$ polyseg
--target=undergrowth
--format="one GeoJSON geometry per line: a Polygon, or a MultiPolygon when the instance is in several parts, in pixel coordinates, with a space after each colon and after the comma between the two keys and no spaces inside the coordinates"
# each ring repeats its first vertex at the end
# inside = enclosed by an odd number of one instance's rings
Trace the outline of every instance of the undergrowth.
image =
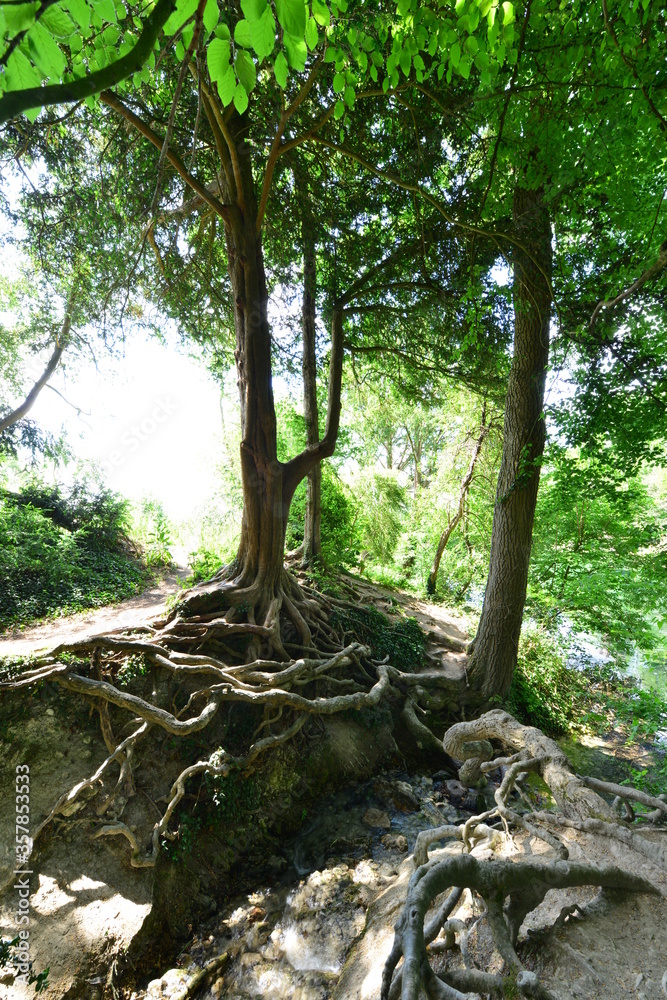
{"type": "Polygon", "coordinates": [[[335,609],[331,617],[332,624],[353,636],[355,640],[369,645],[375,658],[383,658],[388,656],[391,664],[401,670],[411,672],[417,668],[423,660],[426,638],[415,618],[403,618],[394,625],[382,612],[370,606],[365,608],[349,609],[335,609]]]}
{"type": "Polygon", "coordinates": [[[641,743],[656,746],[658,762],[650,769],[640,770],[629,768],[628,781],[654,794],[667,793],[667,758],[658,737],[667,729],[667,699],[659,690],[642,687],[637,679],[623,675],[610,664],[587,665],[580,669],[567,666],[564,653],[545,629],[528,624],[523,630],[517,665],[509,692],[504,701],[504,707],[524,723],[536,726],[552,737],[569,736],[576,738],[585,733],[595,736],[605,736],[612,732],[622,735],[627,746],[641,743]]]}
{"type": "Polygon", "coordinates": [[[63,614],[116,602],[137,593],[145,584],[149,574],[128,538],[127,504],[109,491],[94,492],[84,485],[78,484],[67,492],[58,487],[31,483],[15,493],[0,492],[0,629],[54,614],[63,614]]]}

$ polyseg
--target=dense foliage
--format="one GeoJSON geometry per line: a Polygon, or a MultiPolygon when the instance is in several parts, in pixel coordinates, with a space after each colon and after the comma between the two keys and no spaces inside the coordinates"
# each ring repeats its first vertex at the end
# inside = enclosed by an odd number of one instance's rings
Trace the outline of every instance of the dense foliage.
{"type": "Polygon", "coordinates": [[[146,569],[128,542],[128,503],[107,491],[94,492],[82,483],[67,491],[32,481],[16,492],[2,491],[0,495],[0,627],[27,622],[35,618],[81,610],[114,602],[135,594],[147,580],[146,569]]]}

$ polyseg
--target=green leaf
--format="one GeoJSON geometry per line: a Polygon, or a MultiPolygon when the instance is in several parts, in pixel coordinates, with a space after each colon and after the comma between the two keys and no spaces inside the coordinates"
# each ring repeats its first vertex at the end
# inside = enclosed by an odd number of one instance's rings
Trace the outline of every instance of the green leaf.
{"type": "Polygon", "coordinates": [[[247,48],[252,48],[252,34],[250,22],[244,19],[237,23],[234,33],[234,39],[237,45],[247,48]]]}
{"type": "Polygon", "coordinates": [[[332,85],[334,93],[339,93],[343,91],[346,83],[346,78],[345,74],[341,72],[334,75],[333,81],[332,85]]]}
{"type": "Polygon", "coordinates": [[[212,81],[220,81],[223,76],[228,70],[230,62],[230,46],[229,42],[218,38],[213,38],[208,45],[207,54],[207,64],[212,81]]]}
{"type": "Polygon", "coordinates": [[[237,85],[236,76],[234,69],[231,64],[217,81],[218,92],[225,108],[232,102],[237,85]]]}
{"type": "Polygon", "coordinates": [[[53,6],[45,11],[40,18],[40,23],[56,38],[67,39],[75,33],[75,24],[65,11],[56,6],[53,6]]]}
{"type": "MultiPolygon", "coordinates": [[[[113,0],[90,0],[93,10],[104,20],[108,22],[115,23],[117,19],[115,5],[113,0]]],[[[197,0],[194,0],[196,9],[197,0]]]]}
{"type": "Polygon", "coordinates": [[[334,118],[337,120],[343,116],[345,112],[345,105],[342,100],[337,100],[334,107],[334,118]]]}
{"type": "Polygon", "coordinates": [[[254,89],[256,82],[256,70],[254,62],[251,55],[245,51],[241,50],[236,53],[234,64],[237,77],[245,92],[246,104],[247,108],[247,96],[254,89]]]}
{"type": "Polygon", "coordinates": [[[460,45],[457,41],[452,47],[450,51],[450,60],[453,67],[457,68],[459,65],[461,57],[461,52],[460,45]]]}
{"type": "Polygon", "coordinates": [[[411,56],[410,52],[406,49],[402,49],[399,58],[399,62],[401,69],[406,77],[409,76],[410,71],[411,67],[411,56]]]}
{"type": "Polygon", "coordinates": [[[346,86],[344,94],[344,102],[349,108],[353,108],[355,99],[355,92],[353,86],[346,86]]]}
{"type": "Polygon", "coordinates": [[[66,6],[70,13],[81,28],[88,29],[90,24],[91,12],[89,5],[82,0],[67,0],[66,6]]]}
{"type": "Polygon", "coordinates": [[[244,87],[240,82],[235,89],[233,99],[234,105],[239,114],[243,114],[247,110],[248,104],[248,96],[244,87]]]}
{"type": "Polygon", "coordinates": [[[217,0],[208,0],[204,10],[203,19],[203,23],[204,27],[209,34],[213,31],[217,24],[219,19],[219,10],[217,0]]]}
{"type": "Polygon", "coordinates": [[[294,69],[300,72],[305,68],[308,53],[305,41],[301,38],[297,38],[291,35],[286,32],[283,37],[283,40],[289,64],[294,69]]]}
{"type": "Polygon", "coordinates": [[[288,75],[288,65],[287,60],[283,52],[280,51],[274,62],[274,74],[277,82],[282,89],[285,89],[288,75]]]}
{"type": "Polygon", "coordinates": [[[2,6],[8,32],[13,35],[26,29],[34,22],[34,17],[39,4],[37,3],[31,3],[27,4],[20,4],[16,6],[2,6]]]}
{"type": "Polygon", "coordinates": [[[503,23],[505,25],[509,25],[513,23],[515,19],[514,7],[512,2],[509,0],[505,0],[502,5],[503,9],[504,16],[503,23]]]}
{"type": "Polygon", "coordinates": [[[49,78],[60,78],[65,70],[66,63],[60,48],[51,35],[38,21],[30,30],[27,36],[28,46],[32,60],[45,76],[49,78]]]}
{"type": "Polygon", "coordinates": [[[328,7],[320,0],[312,0],[312,13],[315,20],[321,27],[329,27],[330,23],[330,13],[328,7]]]}
{"type": "Polygon", "coordinates": [[[303,0],[276,0],[276,12],[278,17],[278,21],[285,31],[297,39],[304,37],[306,28],[306,7],[303,0]]]}
{"type": "Polygon", "coordinates": [[[267,6],[260,20],[254,22],[250,22],[250,32],[251,44],[260,62],[261,62],[272,53],[274,48],[276,35],[276,23],[271,8],[267,6]]]}
{"type": "Polygon", "coordinates": [[[264,15],[267,9],[267,0],[241,0],[241,8],[246,19],[252,23],[260,20],[264,15]]]}
{"type": "Polygon", "coordinates": [[[102,37],[105,43],[112,46],[116,45],[120,36],[120,30],[114,25],[108,25],[106,29],[102,32],[102,37]]]}
{"type": "Polygon", "coordinates": [[[459,63],[458,67],[458,71],[464,79],[468,79],[470,75],[471,67],[471,61],[470,57],[466,55],[467,56],[462,57],[459,63]]]}
{"type": "Polygon", "coordinates": [[[307,47],[312,51],[317,47],[318,41],[318,33],[317,24],[314,18],[309,18],[306,28],[305,39],[307,47]]]}
{"type": "MultiPolygon", "coordinates": [[[[183,25],[187,21],[193,16],[196,11],[198,4],[198,0],[178,0],[175,11],[168,19],[163,28],[165,35],[174,35],[183,25]]],[[[94,6],[100,0],[92,0],[94,6]]],[[[112,0],[107,0],[110,4],[112,0]]]]}
{"type": "Polygon", "coordinates": [[[229,27],[223,23],[219,23],[214,30],[215,37],[224,40],[231,40],[231,33],[229,27]]]}
{"type": "Polygon", "coordinates": [[[36,86],[41,82],[42,76],[29,60],[19,49],[15,49],[9,59],[3,76],[7,91],[11,91],[25,89],[36,86]]]}

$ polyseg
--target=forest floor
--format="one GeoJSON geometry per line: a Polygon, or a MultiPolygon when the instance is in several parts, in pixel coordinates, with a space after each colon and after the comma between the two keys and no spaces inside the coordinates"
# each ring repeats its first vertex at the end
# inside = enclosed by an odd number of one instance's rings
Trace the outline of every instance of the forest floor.
{"type": "MultiPolygon", "coordinates": [[[[451,798],[442,779],[402,774],[410,782],[419,811],[409,817],[379,795],[377,781],[355,786],[346,798],[318,808],[316,827],[306,824],[294,845],[295,859],[326,826],[322,858],[291,866],[272,891],[259,887],[244,900],[219,900],[219,910],[208,929],[199,928],[182,961],[134,998],[166,999],[177,993],[191,973],[229,942],[232,959],[225,975],[197,995],[207,999],[244,997],[359,1000],[377,996],[378,975],[391,941],[393,920],[402,901],[411,862],[404,859],[418,829],[438,824],[441,809],[460,815],[464,805],[451,798]],[[367,818],[369,808],[382,813],[390,827],[372,828],[367,818]],[[313,914],[331,912],[336,912],[336,945],[330,942],[332,923],[313,914]],[[267,909],[274,919],[256,916],[267,909]]],[[[74,827],[45,839],[36,859],[39,877],[31,898],[31,948],[37,972],[50,965],[48,1000],[67,996],[101,1000],[103,981],[98,974],[137,934],[152,905],[152,873],[128,867],[126,845],[118,838],[92,841],[74,827]]],[[[649,876],[660,888],[662,900],[633,897],[610,913],[565,928],[547,944],[537,964],[558,997],[656,999],[667,995],[661,960],[667,966],[667,883],[657,871],[648,871],[646,861],[614,846],[613,861],[649,876]]],[[[6,767],[0,767],[0,785],[8,787],[17,759],[30,760],[32,821],[40,821],[61,792],[89,773],[105,756],[97,721],[81,704],[73,715],[63,698],[36,697],[1,735],[6,767]]],[[[87,634],[123,629],[163,614],[166,597],[178,593],[187,571],[178,566],[139,596],[115,605],[48,622],[0,636],[0,655],[22,655],[87,634]]],[[[354,586],[363,601],[395,619],[403,615],[415,617],[426,633],[430,670],[440,668],[450,677],[464,672],[464,653],[452,651],[452,641],[465,642],[472,623],[451,609],[354,577],[354,586]]],[[[627,763],[642,763],[642,746],[630,747],[616,732],[601,737],[586,739],[594,760],[584,770],[609,778],[627,775],[627,763]]],[[[573,832],[568,838],[572,857],[594,857],[610,847],[573,832]]],[[[13,1000],[25,994],[0,971],[0,1000],[13,1000]]],[[[0,815],[0,843],[10,845],[13,816],[7,808],[0,815]]],[[[15,902],[11,890],[0,903],[0,924],[10,920],[15,902]]],[[[0,886],[12,871],[9,851],[0,860],[0,886]]],[[[543,914],[547,924],[557,912],[562,900],[554,898],[543,914]]],[[[518,853],[534,851],[538,846],[527,842],[518,853]]],[[[485,960],[485,942],[479,941],[480,959],[485,960]]]]}
{"type": "Polygon", "coordinates": [[[188,567],[181,565],[173,565],[140,594],[116,604],[91,609],[71,615],[48,619],[26,627],[9,630],[0,634],[0,656],[24,656],[46,647],[51,647],[62,642],[70,642],[91,634],[105,633],[141,624],[164,613],[166,599],[179,591],[188,574],[188,567]]]}

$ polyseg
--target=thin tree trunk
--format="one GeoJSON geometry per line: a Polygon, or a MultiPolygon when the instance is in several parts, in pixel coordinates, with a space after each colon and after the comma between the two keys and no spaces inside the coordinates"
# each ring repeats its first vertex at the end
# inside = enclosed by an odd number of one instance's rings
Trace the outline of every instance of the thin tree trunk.
{"type": "Polygon", "coordinates": [[[56,370],[69,339],[74,305],[76,294],[76,281],[75,279],[69,294],[62,326],[60,333],[57,337],[54,349],[44,371],[20,405],[0,420],[0,434],[26,416],[34,404],[39,394],[56,370]]]}
{"type": "Polygon", "coordinates": [[[514,250],[514,348],[505,407],[503,448],[492,530],[490,565],[481,619],[471,650],[468,671],[471,688],[485,700],[504,693],[510,685],[516,662],[524,606],[541,460],[546,439],[546,428],[543,414],[544,392],[548,359],[552,261],[550,220],[540,190],[528,190],[516,184],[513,201],[514,232],[518,241],[514,250]]]}
{"type": "MultiPolygon", "coordinates": [[[[302,333],[303,343],[302,368],[304,395],[304,411],[308,447],[315,447],[319,442],[319,423],[317,391],[316,340],[316,248],[311,221],[305,218],[302,229],[302,236],[304,259],[304,280],[302,310],[302,333]]],[[[322,558],[321,539],[321,464],[319,461],[308,474],[302,564],[306,566],[322,558]]]]}
{"type": "Polygon", "coordinates": [[[481,418],[480,431],[474,447],[468,469],[461,484],[458,507],[456,513],[441,536],[436,552],[432,569],[427,582],[427,592],[431,594],[435,593],[437,577],[442,556],[451,536],[463,517],[466,509],[466,502],[477,462],[485,439],[490,429],[486,424],[486,401],[484,401],[481,418]]]}

